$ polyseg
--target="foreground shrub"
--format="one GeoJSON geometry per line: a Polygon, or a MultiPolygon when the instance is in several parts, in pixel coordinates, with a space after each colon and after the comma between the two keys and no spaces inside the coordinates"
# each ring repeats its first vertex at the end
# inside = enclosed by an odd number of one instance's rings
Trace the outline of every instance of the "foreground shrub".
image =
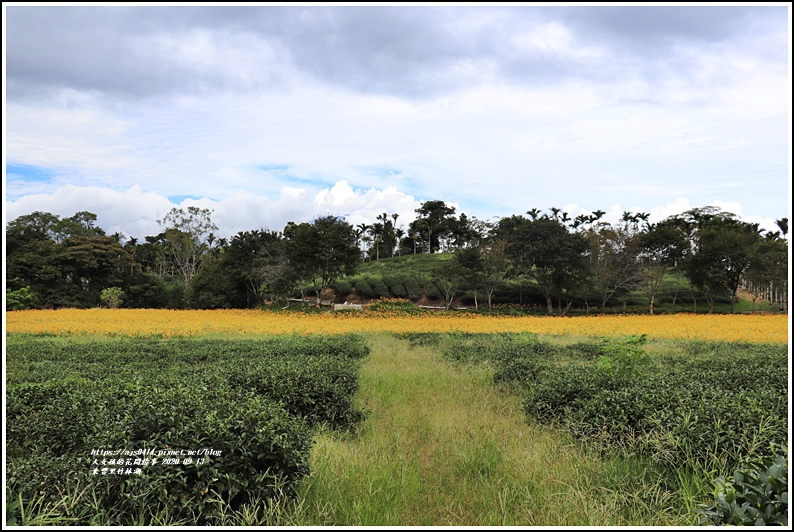
{"type": "Polygon", "coordinates": [[[659,357],[655,368],[644,373],[607,371],[587,364],[550,365],[535,385],[531,386],[525,400],[525,410],[532,418],[565,426],[577,436],[601,449],[617,447],[651,456],[657,461],[674,467],[699,464],[706,469],[728,470],[745,457],[769,456],[774,442],[785,441],[787,432],[787,368],[785,345],[772,357],[763,345],[733,356],[711,354],[692,360],[681,358],[659,357]]]}
{"type": "Polygon", "coordinates": [[[714,499],[712,503],[696,511],[701,515],[700,524],[713,525],[749,525],[762,526],[775,525],[788,526],[788,496],[787,457],[785,450],[783,455],[773,458],[769,457],[753,461],[740,471],[736,471],[728,480],[720,476],[715,480],[714,499]]]}
{"type": "Polygon", "coordinates": [[[19,511],[37,501],[49,509],[70,486],[90,486],[90,495],[69,510],[70,515],[92,516],[101,508],[122,524],[153,509],[191,524],[213,524],[222,506],[212,503],[220,497],[232,511],[246,504],[292,495],[295,482],[307,473],[311,439],[310,424],[322,423],[332,428],[352,428],[364,415],[353,403],[360,359],[368,353],[368,346],[357,336],[330,337],[280,337],[259,341],[181,340],[120,340],[68,343],[40,339],[8,346],[9,376],[6,398],[8,488],[14,499],[21,497],[19,511]],[[160,463],[142,463],[140,459],[156,457],[160,463]],[[118,457],[126,457],[121,472],[118,457]],[[110,456],[95,453],[109,450],[110,456]]]}
{"type": "Polygon", "coordinates": [[[82,483],[91,486],[91,503],[110,512],[131,516],[148,507],[166,508],[170,515],[200,524],[210,520],[216,507],[209,504],[211,497],[221,495],[234,508],[257,499],[266,499],[277,495],[272,486],[283,484],[291,490],[296,480],[307,473],[311,436],[306,423],[266,398],[217,386],[209,390],[195,382],[163,382],[164,387],[132,383],[97,386],[88,381],[19,386],[7,392],[9,430],[7,474],[9,490],[26,501],[43,496],[49,503],[56,501],[69,484],[82,483]],[[111,452],[109,456],[93,454],[98,450],[111,452]],[[141,450],[149,450],[154,454],[144,455],[141,450]],[[157,463],[142,461],[157,458],[157,463]]]}

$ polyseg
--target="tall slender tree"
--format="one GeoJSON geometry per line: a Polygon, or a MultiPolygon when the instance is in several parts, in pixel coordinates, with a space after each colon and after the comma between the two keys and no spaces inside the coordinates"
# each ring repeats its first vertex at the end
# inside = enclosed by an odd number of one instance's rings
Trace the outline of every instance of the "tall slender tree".
{"type": "Polygon", "coordinates": [[[166,248],[171,260],[183,277],[186,291],[190,288],[190,283],[200,267],[205,255],[209,249],[209,238],[213,231],[217,231],[218,227],[211,221],[211,209],[202,209],[191,205],[186,210],[174,207],[157,223],[164,228],[166,248]]]}

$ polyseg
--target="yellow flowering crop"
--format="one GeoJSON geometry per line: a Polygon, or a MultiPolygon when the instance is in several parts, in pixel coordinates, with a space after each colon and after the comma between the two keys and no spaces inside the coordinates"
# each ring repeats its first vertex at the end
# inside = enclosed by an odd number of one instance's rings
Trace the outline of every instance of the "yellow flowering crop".
{"type": "Polygon", "coordinates": [[[60,336],[77,335],[146,336],[252,335],[289,334],[338,334],[354,332],[444,332],[455,331],[475,333],[526,332],[551,335],[619,336],[633,334],[647,334],[649,338],[688,339],[774,343],[788,343],[788,315],[705,315],[683,314],[650,316],[636,315],[578,317],[497,316],[445,313],[410,316],[396,314],[338,313],[318,314],[280,313],[250,310],[76,309],[15,311],[5,313],[8,333],[51,334],[60,336]]]}

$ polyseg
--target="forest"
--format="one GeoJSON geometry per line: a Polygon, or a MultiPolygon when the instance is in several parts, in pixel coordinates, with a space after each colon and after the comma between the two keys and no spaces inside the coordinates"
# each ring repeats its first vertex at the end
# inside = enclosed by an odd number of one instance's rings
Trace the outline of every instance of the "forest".
{"type": "Polygon", "coordinates": [[[47,212],[34,212],[9,222],[6,228],[6,309],[56,308],[253,308],[312,298],[316,304],[350,299],[351,294],[365,300],[392,297],[435,303],[447,309],[460,302],[490,312],[496,302],[531,304],[550,314],[566,315],[570,310],[586,306],[602,313],[630,293],[641,293],[646,311],[653,315],[663,283],[672,276],[687,282],[685,297],[712,313],[716,301],[729,302],[731,313],[740,288],[756,299],[770,302],[775,311],[788,311],[788,218],[776,220],[779,231],[767,231],[714,207],[699,207],[652,224],[647,213],[624,212],[619,222],[607,223],[601,210],[572,218],[559,208],[535,209],[487,223],[469,216],[440,200],[423,202],[408,226],[398,225],[398,214],[382,213],[373,222],[354,225],[337,216],[318,217],[310,223],[289,223],[280,231],[260,229],[239,232],[229,238],[218,238],[210,209],[175,207],[157,222],[163,232],[140,240],[107,233],[96,224],[96,214],[85,211],[63,218],[47,212]],[[437,256],[430,267],[419,268],[406,261],[399,273],[388,278],[354,277],[360,269],[411,255],[437,256]]]}

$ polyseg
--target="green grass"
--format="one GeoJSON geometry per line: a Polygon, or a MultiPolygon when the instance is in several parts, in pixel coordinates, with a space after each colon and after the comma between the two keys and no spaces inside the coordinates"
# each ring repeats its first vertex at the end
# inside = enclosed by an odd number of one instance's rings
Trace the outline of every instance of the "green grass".
{"type": "Polygon", "coordinates": [[[299,488],[301,503],[292,509],[292,521],[305,525],[384,526],[510,526],[686,525],[695,523],[678,496],[666,487],[666,480],[640,461],[629,459],[604,460],[587,454],[566,435],[525,421],[518,398],[492,385],[492,370],[486,366],[462,366],[443,361],[439,353],[427,347],[409,348],[407,341],[380,334],[372,337],[372,351],[362,370],[359,399],[371,414],[355,438],[328,433],[319,435],[313,450],[311,475],[299,488]]]}
{"type": "Polygon", "coordinates": [[[357,269],[356,275],[367,276],[382,278],[383,275],[401,275],[409,272],[420,273],[427,273],[440,266],[446,261],[452,259],[453,253],[438,253],[428,254],[418,253],[379,259],[368,262],[362,262],[357,269]]]}

